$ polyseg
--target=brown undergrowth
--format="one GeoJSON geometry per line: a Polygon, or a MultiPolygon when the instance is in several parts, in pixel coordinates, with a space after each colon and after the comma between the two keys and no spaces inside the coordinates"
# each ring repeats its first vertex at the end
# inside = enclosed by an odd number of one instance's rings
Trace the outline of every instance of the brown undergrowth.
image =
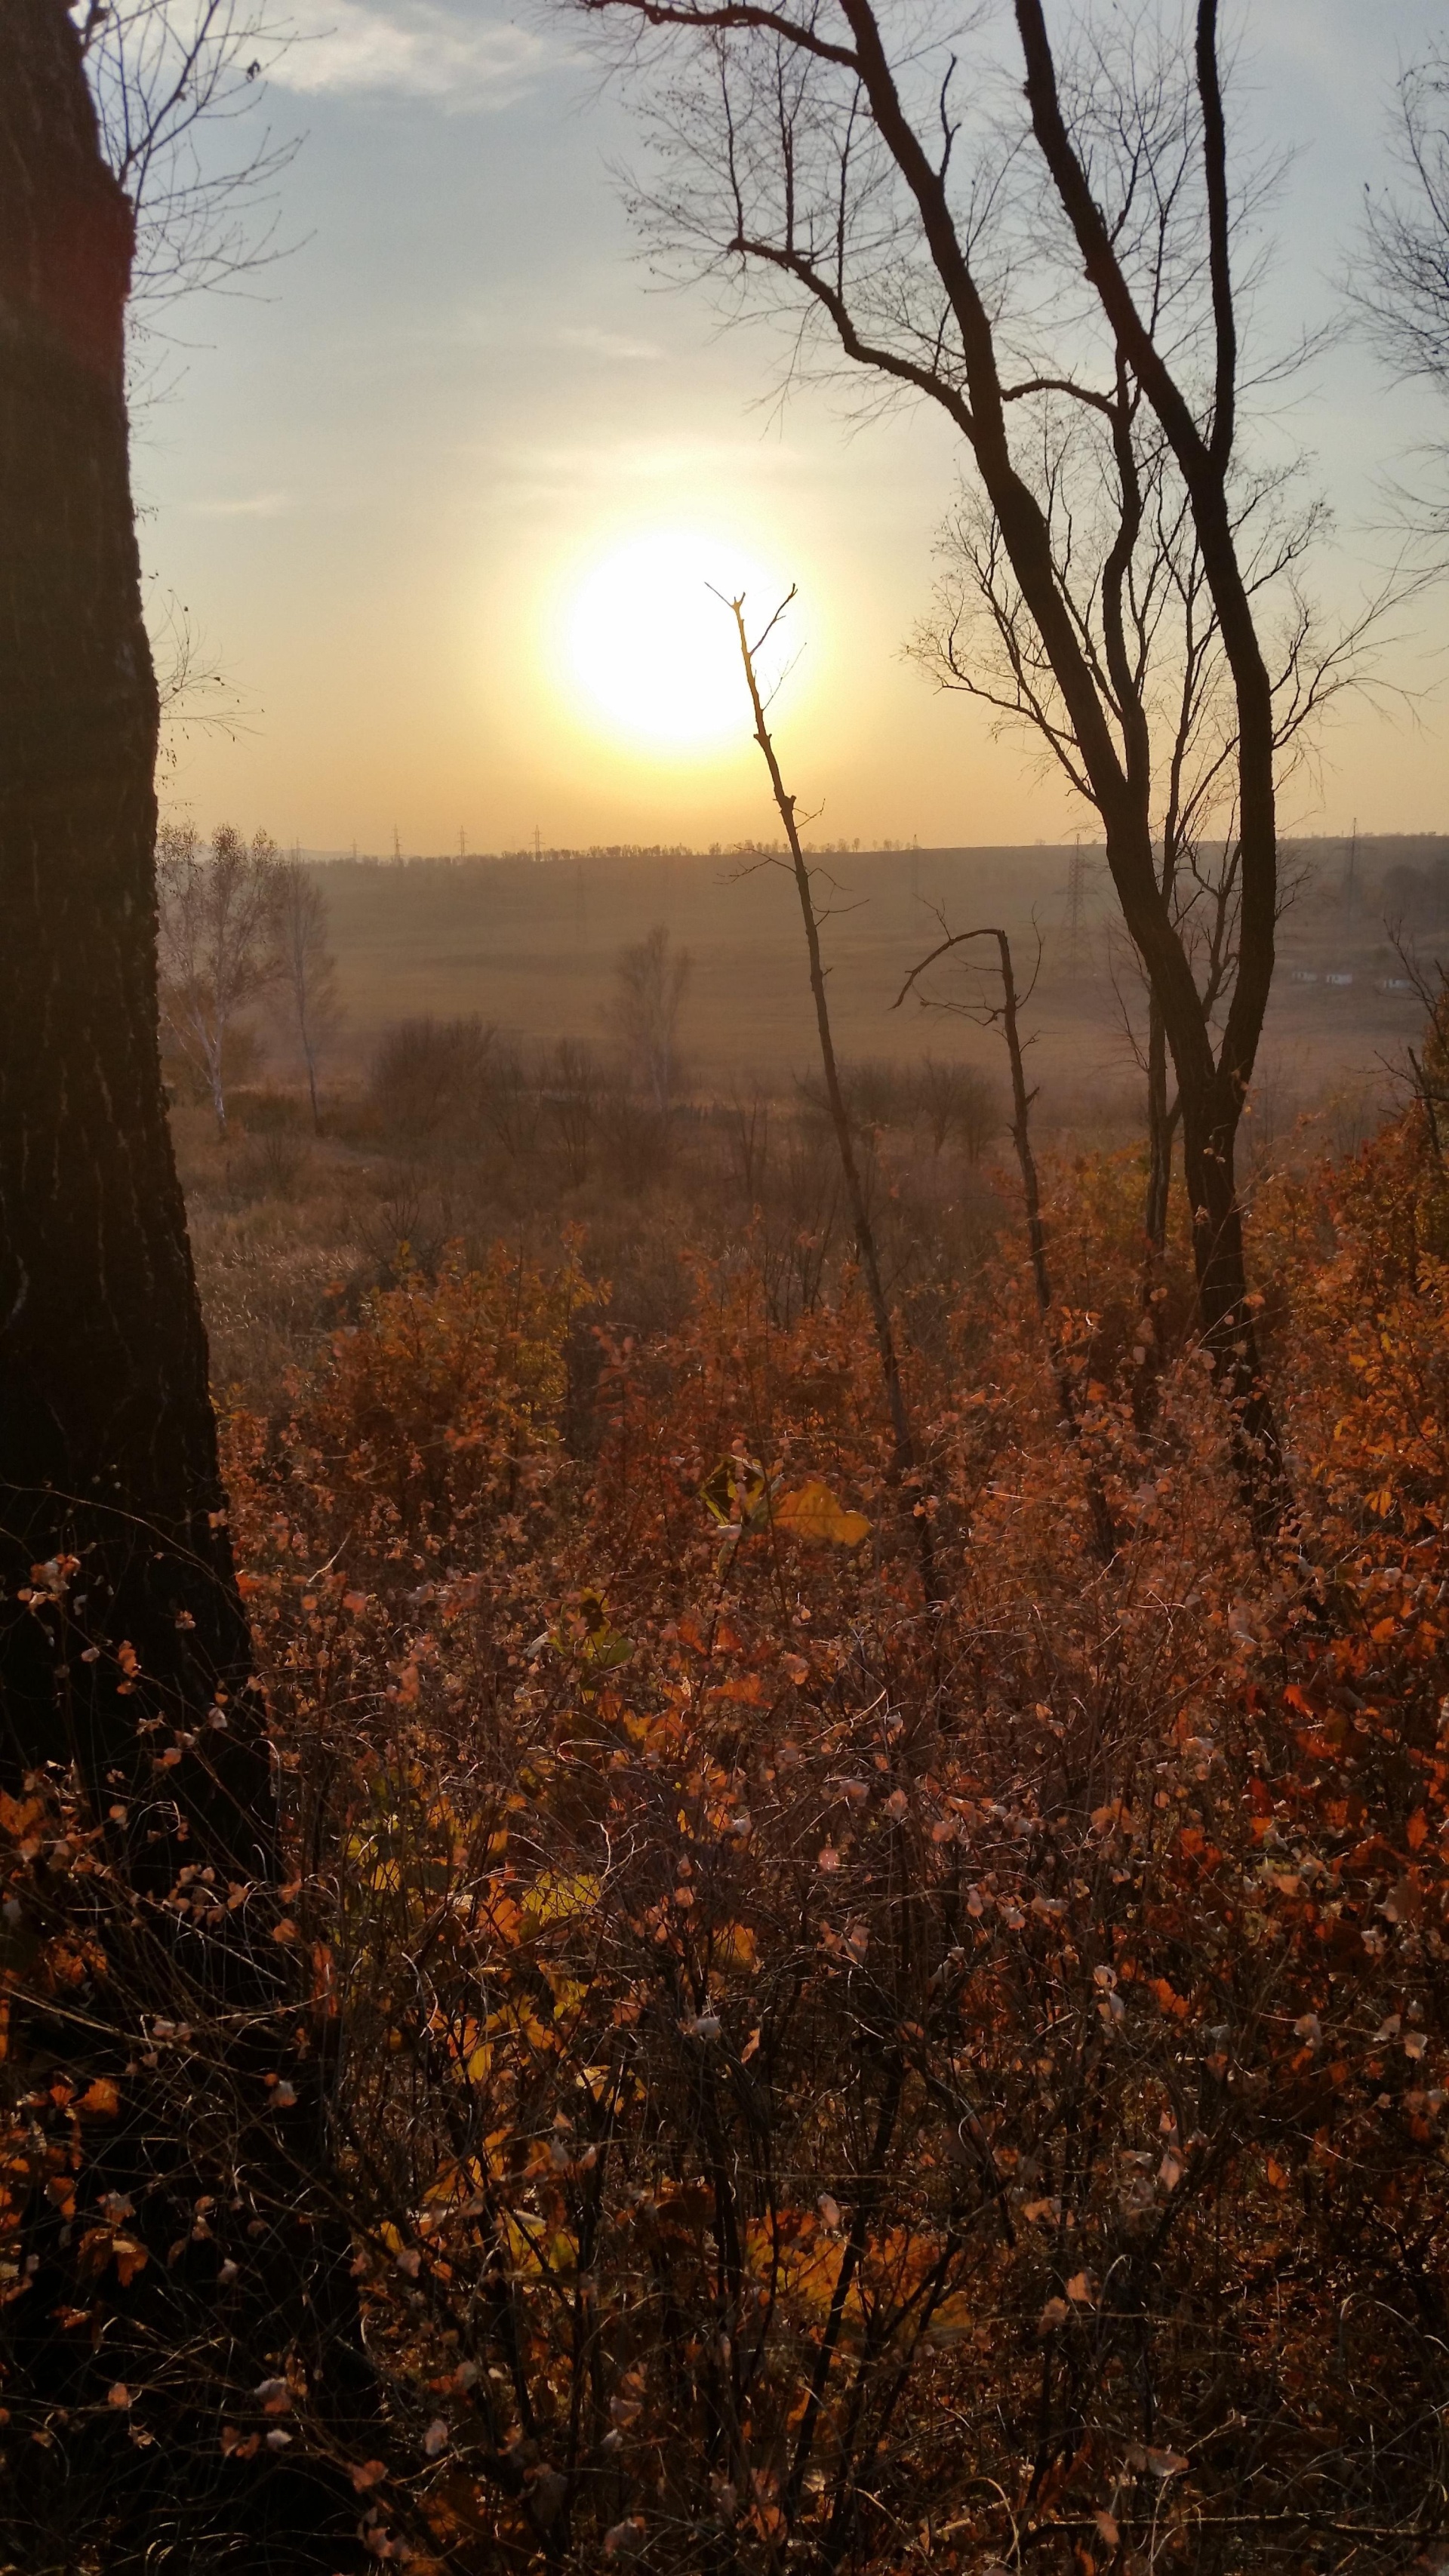
{"type": "MultiPolygon", "coordinates": [[[[365,2445],[328,2415],[326,2350],[278,2352],[265,2383],[216,2388],[217,2455],[242,2479],[279,2435],[336,2461],[369,2553],[452,2570],[901,2571],[1404,2568],[1449,2560],[1446,2479],[1444,1485],[1449,1200],[1418,1110],[1345,1165],[1264,1189],[1254,1235],[1269,1343],[1305,1515],[1302,1557],[1264,1562],[1247,1540],[1178,1265],[1144,1279],[1128,1162],[1090,1158],[1055,1181],[1052,1260],[1063,1300],[1042,1328],[1011,1249],[990,1253],[912,1364],[925,1467],[904,1508],[932,1515],[943,1599],[922,1600],[863,1308],[853,1284],[780,1321],[753,1237],[688,1263],[684,1319],[654,1335],[625,1330],[581,1243],[403,1271],[338,1328],[281,1411],[227,1416],[231,1504],[289,1813],[295,1872],[271,1940],[291,1979],[247,2129],[277,2141],[271,2166],[249,2145],[201,2220],[235,2278],[279,2225],[289,2156],[346,2221],[378,2409],[365,2445]],[[1108,1566],[1093,1551],[1087,1472],[1106,1490],[1121,1544],[1108,1566]],[[1077,1387],[1078,1444],[1059,1421],[1063,1366],[1077,1387]]],[[[31,2091],[15,2111],[9,2300],[23,2304],[28,2190],[74,2201],[76,2335],[103,2345],[153,2250],[144,2207],[115,2225],[87,2204],[91,2137],[123,2113],[130,2066],[111,2106],[31,2091]]],[[[26,1975],[101,1980],[100,1954],[75,1966],[74,1906],[100,1902],[105,1848],[55,1776],[6,1813],[13,1903],[45,1932],[26,1975]]],[[[207,2099],[216,2043],[199,2022],[150,2051],[177,2099],[207,2099]]],[[[166,2442],[165,2413],[140,2379],[125,2389],[125,2438],[166,2442]]],[[[17,2416],[12,2441],[65,2431],[17,2416]]],[[[176,1888],[173,1916],[218,1900],[176,1888]]]]}

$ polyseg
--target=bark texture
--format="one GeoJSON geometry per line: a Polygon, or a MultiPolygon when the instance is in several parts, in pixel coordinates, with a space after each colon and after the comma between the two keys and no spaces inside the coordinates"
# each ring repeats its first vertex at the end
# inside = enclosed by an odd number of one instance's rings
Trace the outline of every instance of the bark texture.
{"type": "Polygon", "coordinates": [[[278,1844],[269,1752],[225,1522],[206,1348],[159,1072],[153,879],[157,695],[145,629],[128,468],[123,335],[135,228],[130,205],[102,160],[78,36],[60,0],[0,0],[0,1571],[0,1773],[13,1796],[41,1775],[78,1786],[102,1839],[78,1884],[6,1829],[2,1856],[18,1890],[0,1935],[13,2005],[3,2091],[39,2157],[65,2145],[66,2103],[103,2077],[115,2108],[70,2164],[73,2218],[36,2169],[2,2303],[8,2476],[0,2473],[6,2564],[187,2570],[206,2561],[329,2570],[356,2562],[356,2502],[345,2474],[263,2458],[245,2474],[222,2454],[219,2419],[290,2353],[328,2390],[341,2449],[366,2405],[346,2240],[309,2181],[320,2136],[320,2094],[297,2099],[309,2136],[280,2141],[257,2053],[274,2052],[288,1971],[273,1941],[278,1844]],[[98,2273],[85,2250],[108,2206],[124,2202],[140,2256],[98,2273]],[[159,2057],[151,2031],[173,2031],[185,2012],[209,2047],[209,2062],[159,2057]],[[206,1908],[169,1893],[187,1862],[237,1903],[206,1908]],[[48,1968],[56,1922],[80,1924],[73,1975],[48,1968]],[[220,2296],[228,2234],[249,2266],[230,2302],[220,2296]],[[106,2385],[124,2378],[134,2395],[119,2411],[106,2385]]]}
{"type": "MultiPolygon", "coordinates": [[[[0,1678],[5,1750],[18,1766],[78,1755],[88,1776],[135,1768],[137,1693],[110,1651],[88,1665],[69,1651],[79,1628],[131,1653],[158,1694],[204,1719],[220,1686],[233,1699],[248,1676],[248,1648],[224,1523],[205,1341],[166,1118],[157,1044],[153,875],[157,698],[145,626],[129,483],[123,330],[134,233],[130,206],[101,159],[76,35],[57,0],[4,0],[0,8],[0,918],[0,1678]],[[73,1555],[44,1605],[22,1601],[35,1565],[73,1555]]],[[[202,1800],[253,1868],[269,1843],[265,1761],[238,1725],[210,1731],[228,1794],[202,1800]]]]}

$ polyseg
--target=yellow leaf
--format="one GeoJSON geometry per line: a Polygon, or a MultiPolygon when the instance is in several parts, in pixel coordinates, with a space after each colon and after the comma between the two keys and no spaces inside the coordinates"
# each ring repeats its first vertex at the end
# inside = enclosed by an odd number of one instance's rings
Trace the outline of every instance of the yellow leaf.
{"type": "Polygon", "coordinates": [[[557,1654],[580,1665],[586,1690],[594,1686],[598,1675],[615,1669],[632,1657],[633,1642],[612,1626],[604,1597],[595,1590],[585,1590],[579,1597],[577,1608],[567,1614],[557,1627],[548,1632],[548,1642],[557,1654]]]}
{"type": "Polygon", "coordinates": [[[774,1525],[799,1537],[818,1539],[849,1548],[857,1547],[870,1533],[870,1522],[861,1514],[846,1510],[822,1481],[815,1480],[778,1498],[773,1509],[774,1525]]]}
{"type": "Polygon", "coordinates": [[[753,1929],[736,1922],[729,1922],[718,1928],[713,1941],[713,1956],[719,1963],[752,1974],[757,1966],[757,1943],[753,1929]]]}
{"type": "Polygon", "coordinates": [[[598,1900],[600,1880],[592,1873],[544,1871],[528,1891],[524,1903],[525,1924],[530,1928],[565,1923],[590,1912],[598,1900]]]}
{"type": "Polygon", "coordinates": [[[726,1529],[758,1526],[763,1522],[767,1482],[764,1472],[757,1462],[731,1453],[721,1457],[700,1489],[700,1497],[718,1525],[726,1529]]]}

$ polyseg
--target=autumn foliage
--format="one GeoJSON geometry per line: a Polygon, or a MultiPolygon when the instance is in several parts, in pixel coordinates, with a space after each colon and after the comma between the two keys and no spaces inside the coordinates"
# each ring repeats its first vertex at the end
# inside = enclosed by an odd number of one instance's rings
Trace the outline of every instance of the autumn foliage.
{"type": "MultiPolygon", "coordinates": [[[[1042,1328],[1010,1238],[956,1303],[941,1356],[912,1373],[926,1466],[901,1498],[867,1315],[852,1289],[777,1329],[750,1249],[698,1267],[687,1321],[646,1346],[614,1328],[586,1246],[402,1276],[332,1336],[283,1417],[228,1419],[231,1503],[287,1804],[294,1874],[265,1936],[286,1980],[261,2061],[228,2075],[202,2227],[194,2369],[211,2353],[217,2455],[237,2482],[284,2439],[333,2458],[368,2553],[448,2570],[897,2571],[1393,2568],[1448,2558],[1444,1966],[1449,1771],[1443,1461],[1449,1369],[1449,1191],[1417,1108],[1346,1166],[1266,1186],[1252,1233],[1264,1328],[1303,1518],[1298,1546],[1265,1559],[1250,1543],[1184,1270],[1144,1270],[1130,1157],[1059,1172],[1050,1216],[1061,1304],[1042,1328]],[[226,2301],[281,2227],[289,2172],[305,2167],[345,2218],[377,2402],[364,2439],[328,2411],[328,2347],[278,2352],[264,2381],[227,2384],[226,2301]],[[931,1515],[942,1599],[924,1600],[910,1521],[931,1515]],[[1105,1491],[1120,1544],[1108,1565],[1093,1547],[1088,1475],[1105,1491]],[[1060,1420],[1065,1368],[1081,1438],[1060,1420]]],[[[122,2130],[140,2092],[208,2086],[218,2042],[203,2019],[151,2038],[104,2096],[16,2091],[5,2298],[22,2313],[37,2196],[67,2214],[43,2276],[90,2357],[66,2404],[114,2412],[118,2440],[167,2442],[166,2410],[106,2357],[177,2214],[100,2205],[92,2139],[122,2130]]],[[[18,1979],[78,1994],[115,1971],[82,1923],[107,1898],[107,1844],[56,1774],[4,1806],[18,1979]]],[[[66,2435],[32,2405],[7,2427],[14,2451],[66,2435]]],[[[249,1897],[176,1888],[171,1915],[249,1897]]],[[[156,1761],[205,1759],[157,1730],[156,1761]]]]}

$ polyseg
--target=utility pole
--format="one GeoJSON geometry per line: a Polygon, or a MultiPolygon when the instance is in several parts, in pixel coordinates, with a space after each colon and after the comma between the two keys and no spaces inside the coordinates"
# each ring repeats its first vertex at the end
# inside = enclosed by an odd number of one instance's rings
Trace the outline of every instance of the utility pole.
{"type": "Polygon", "coordinates": [[[1355,816],[1347,857],[1342,893],[1342,910],[1345,928],[1352,930],[1355,915],[1357,890],[1356,880],[1357,868],[1357,820],[1355,816]]]}
{"type": "Polygon", "coordinates": [[[399,860],[401,856],[400,843],[398,828],[395,823],[393,831],[393,855],[395,860],[399,860]]]}
{"type": "Polygon", "coordinates": [[[536,862],[541,856],[540,831],[536,822],[534,829],[534,854],[536,862]]]}

